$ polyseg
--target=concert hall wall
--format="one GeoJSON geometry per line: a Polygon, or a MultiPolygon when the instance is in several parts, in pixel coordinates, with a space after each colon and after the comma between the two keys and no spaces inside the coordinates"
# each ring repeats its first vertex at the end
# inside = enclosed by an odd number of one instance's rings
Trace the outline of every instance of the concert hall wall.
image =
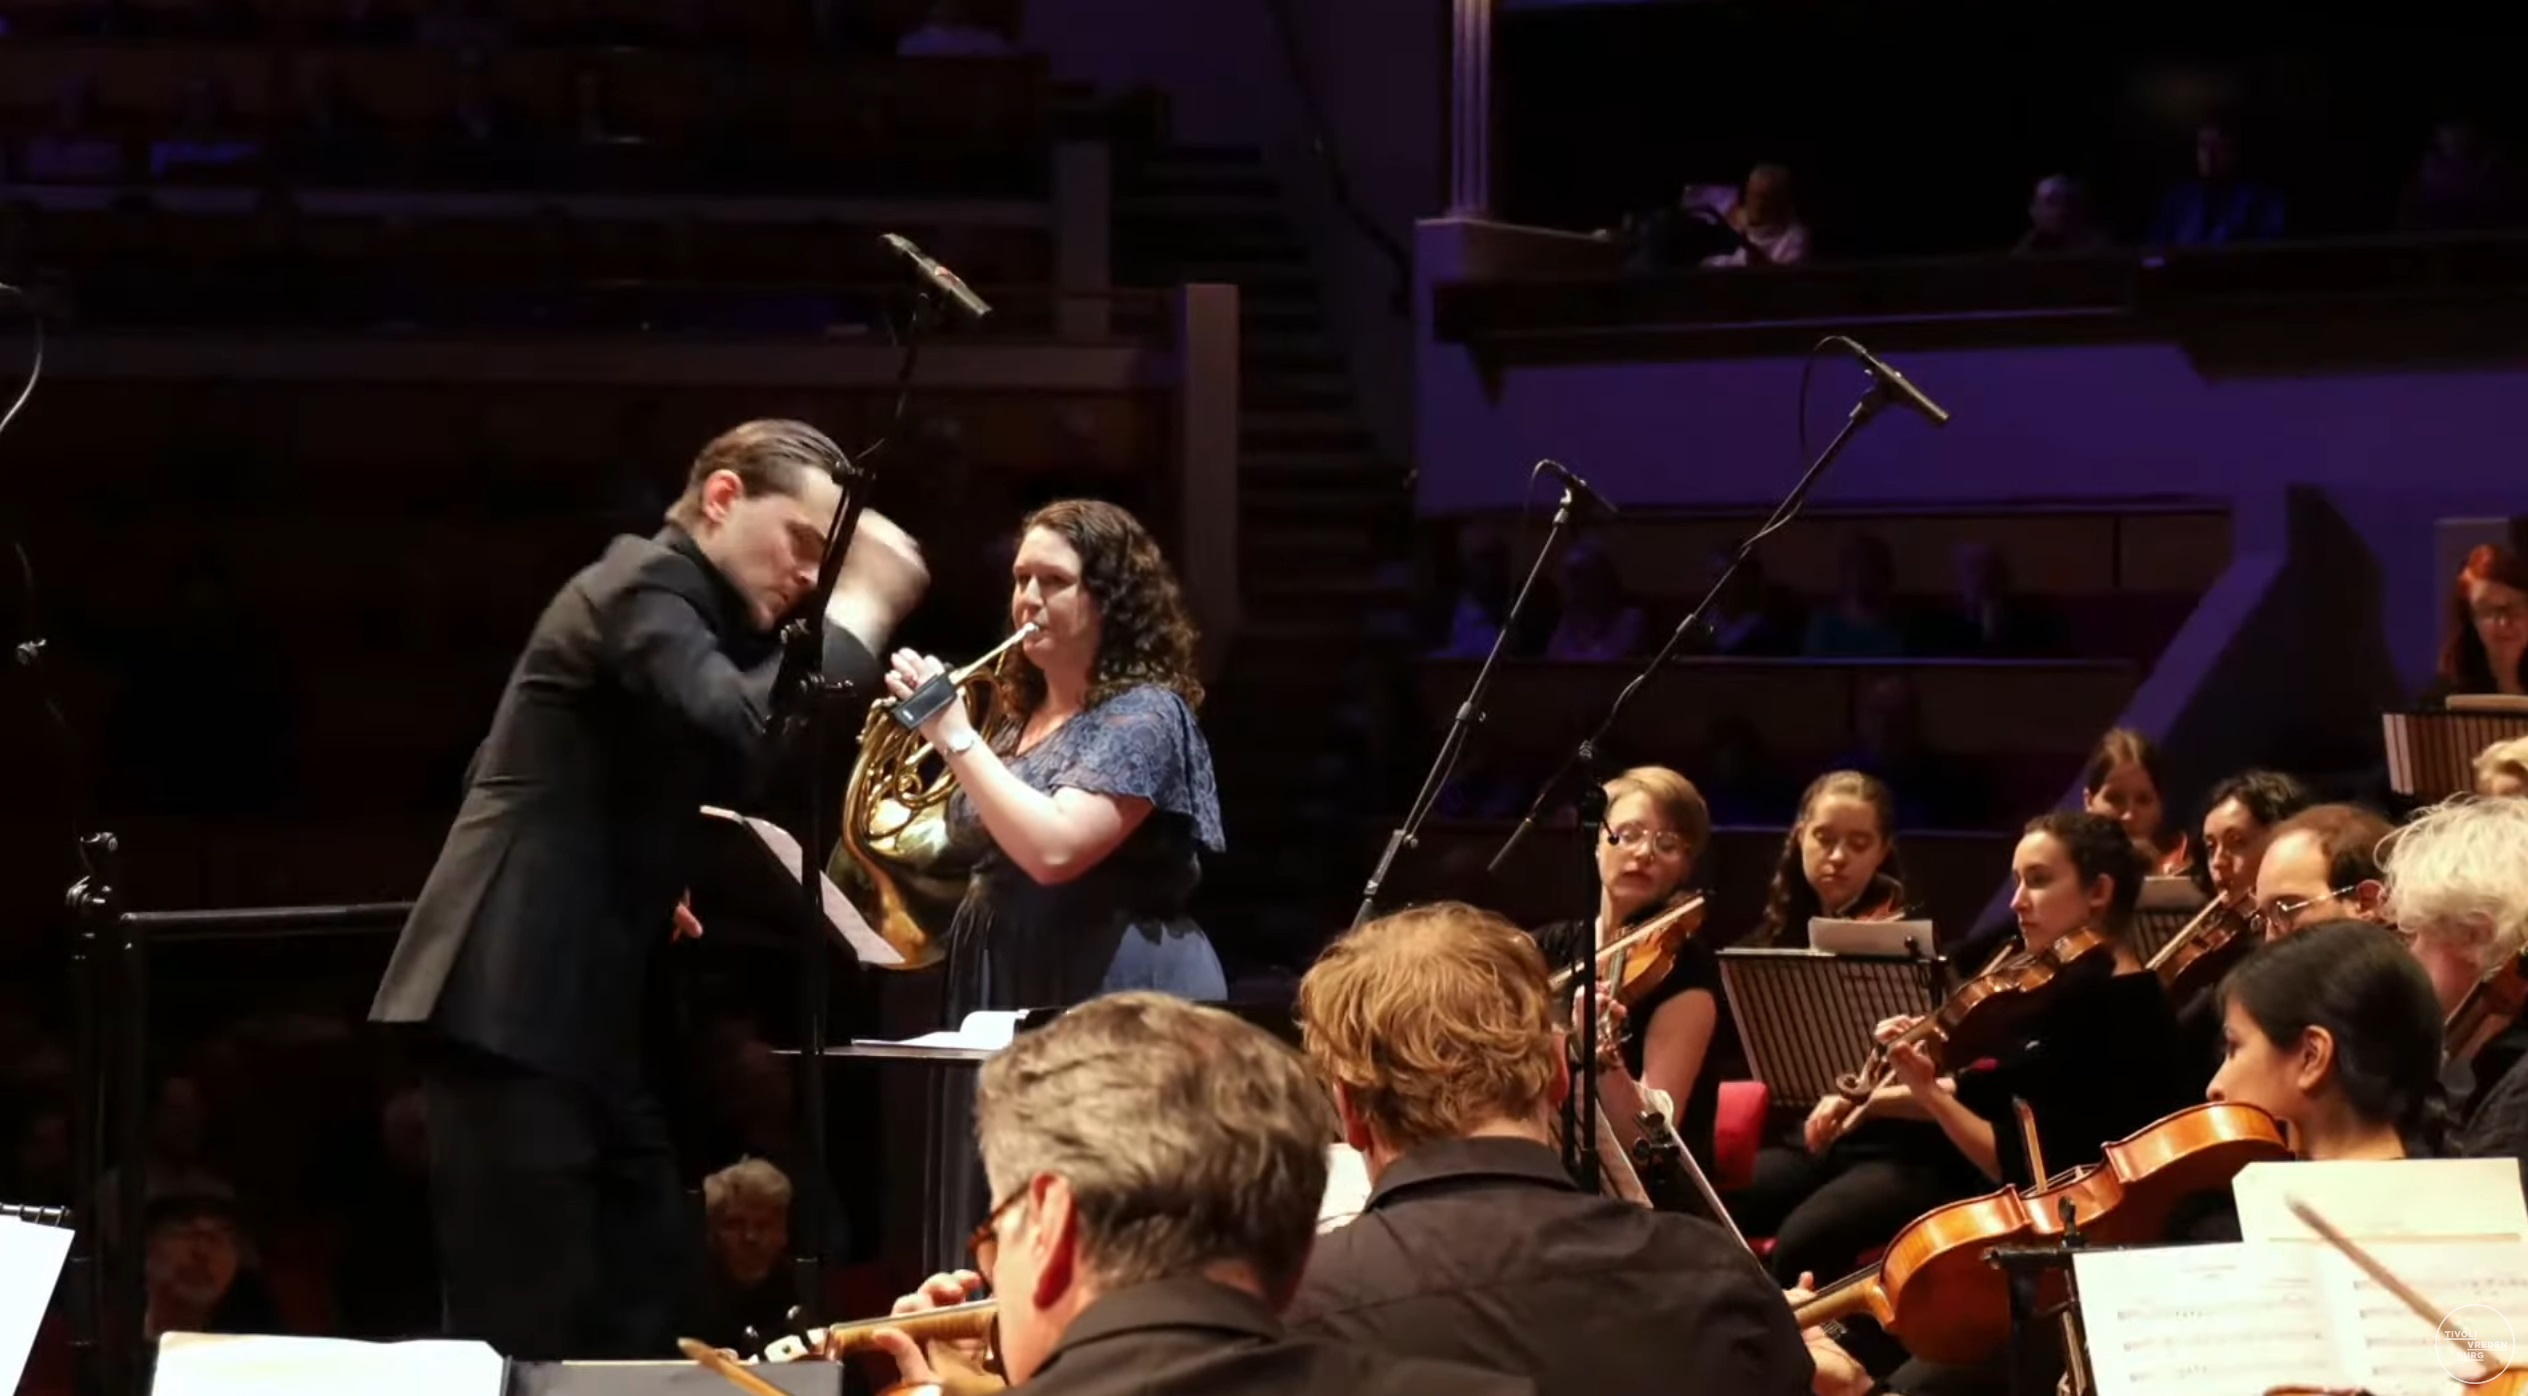
{"type": "MultiPolygon", "coordinates": [[[[2412,686],[2429,672],[2447,579],[2435,570],[2432,521],[2448,515],[2517,513],[2523,496],[2517,414],[2528,397],[2528,372],[2513,368],[2328,369],[2254,376],[2209,373],[2175,343],[2122,343],[1910,352],[1873,345],[1954,416],[1944,430],[1897,410],[1870,424],[1821,484],[1816,501],[1945,505],[2027,500],[2087,501],[2176,496],[2225,500],[2241,511],[2274,507],[2292,484],[2319,487],[2371,554],[2398,672],[2412,686]]],[[[1770,505],[1801,472],[1793,429],[1801,362],[1796,355],[1510,366],[1489,386],[1466,347],[1425,340],[1418,388],[1419,508],[1432,515],[1520,506],[1534,460],[1547,455],[1571,465],[1620,506],[1770,505]]],[[[1867,384],[1859,370],[1839,357],[1820,364],[1809,406],[1811,446],[1821,445],[1867,384]]],[[[1451,230],[1435,223],[1422,230],[1423,276],[1432,277],[1455,246],[1451,230]]]]}

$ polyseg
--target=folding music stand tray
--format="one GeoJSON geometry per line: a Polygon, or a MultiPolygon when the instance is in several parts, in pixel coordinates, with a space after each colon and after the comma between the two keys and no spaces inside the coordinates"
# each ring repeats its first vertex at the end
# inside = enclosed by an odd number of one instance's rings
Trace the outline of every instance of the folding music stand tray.
{"type": "Polygon", "coordinates": [[[2474,760],[2488,745],[2528,735],[2528,714],[2499,710],[2468,711],[2465,696],[2450,698],[2448,712],[2385,712],[2382,721],[2391,790],[2428,804],[2475,788],[2474,760]]]}
{"type": "Polygon", "coordinates": [[[1766,1085],[1777,1108],[1805,1110],[1835,1091],[1836,1079],[1857,1067],[1872,1049],[1872,1028],[1888,1017],[1935,1013],[1947,983],[1948,961],[1936,955],[1840,955],[1804,949],[1729,949],[1717,953],[1722,983],[1752,1074],[1766,1085]]]}

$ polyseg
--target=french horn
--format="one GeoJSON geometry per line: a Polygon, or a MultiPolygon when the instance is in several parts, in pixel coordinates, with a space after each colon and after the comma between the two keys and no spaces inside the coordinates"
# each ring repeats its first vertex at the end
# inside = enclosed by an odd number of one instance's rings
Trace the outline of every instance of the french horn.
{"type": "Polygon", "coordinates": [[[869,924],[901,958],[899,969],[921,969],[943,959],[946,926],[965,890],[968,868],[949,861],[946,806],[956,787],[952,775],[903,710],[908,703],[923,712],[946,701],[965,701],[972,724],[987,740],[1008,720],[999,700],[998,668],[1009,652],[1039,629],[1030,621],[976,661],[935,678],[904,703],[884,698],[870,705],[844,798],[836,853],[829,862],[829,876],[846,891],[869,924]]]}

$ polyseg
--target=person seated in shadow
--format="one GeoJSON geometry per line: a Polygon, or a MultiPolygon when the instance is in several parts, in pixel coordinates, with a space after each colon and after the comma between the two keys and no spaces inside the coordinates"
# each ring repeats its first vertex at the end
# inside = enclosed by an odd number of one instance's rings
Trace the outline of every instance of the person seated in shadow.
{"type": "Polygon", "coordinates": [[[2056,646],[2060,622],[2040,600],[2016,590],[2002,551],[1987,541],[1961,543],[1954,553],[1958,589],[1953,599],[1924,617],[1914,652],[1945,657],[2015,658],[2046,654],[2056,646]]]}
{"type": "Polygon", "coordinates": [[[1609,553],[1595,541],[1581,540],[1564,557],[1562,569],[1562,613],[1545,649],[1547,659],[1575,662],[1604,662],[1628,659],[1638,653],[1643,643],[1644,620],[1642,610],[1629,602],[1621,577],[1609,553]]]}
{"type": "Polygon", "coordinates": [[[1716,824],[1726,826],[1780,826],[1793,819],[1799,791],[1797,781],[1784,773],[1754,722],[1743,713],[1731,712],[1717,716],[1708,730],[1695,768],[1704,774],[1698,783],[1716,824]]]}
{"type": "Polygon", "coordinates": [[[2029,227],[2012,250],[2016,256],[2072,255],[2102,251],[2110,245],[2104,229],[2099,225],[2086,187],[2070,175],[2057,173],[2037,181],[2028,211],[2029,227]]]}
{"type": "Polygon", "coordinates": [[[753,1355],[769,1342],[792,1331],[796,1294],[789,1267],[781,1263],[788,1245],[792,1185],[787,1175],[769,1161],[749,1156],[711,1174],[702,1182],[708,1245],[696,1336],[715,1346],[753,1355]]]}
{"type": "Polygon", "coordinates": [[[2277,240],[2285,235],[2285,204],[2279,190],[2248,177],[2243,170],[2242,143],[2234,123],[2215,119],[2199,126],[2194,143],[2195,177],[2169,188],[2151,225],[2145,243],[2155,247],[2188,247],[2277,240]]]}
{"type": "Polygon", "coordinates": [[[1903,827],[1957,829],[1978,827],[1992,812],[1987,780],[1970,760],[1935,750],[1924,739],[1919,691],[1903,673],[1888,673],[1872,679],[1860,689],[1856,714],[1858,744],[1838,758],[1835,765],[1876,776],[1896,792],[1898,821],[1903,827]]]}
{"type": "MultiPolygon", "coordinates": [[[[1500,635],[1522,578],[1513,565],[1509,543],[1495,528],[1472,522],[1460,533],[1457,557],[1457,577],[1445,623],[1445,637],[1430,657],[1441,659],[1482,659],[1500,635]]],[[[1538,653],[1556,625],[1555,608],[1539,586],[1505,644],[1505,654],[1530,655],[1538,653]]]]}
{"type": "Polygon", "coordinates": [[[1839,558],[1840,578],[1836,597],[1810,615],[1801,647],[1802,654],[1816,658],[1894,658],[1905,654],[1906,639],[1894,591],[1893,557],[1885,541],[1873,533],[1858,533],[1847,542],[1839,558]]]}
{"type": "Polygon", "coordinates": [[[153,1348],[166,1333],[270,1333],[280,1329],[279,1317],[267,1281],[243,1263],[247,1252],[241,1220],[231,1199],[210,1195],[170,1195],[153,1202],[144,1212],[144,1340],[153,1348]]]}
{"type": "Polygon", "coordinates": [[[1751,555],[1731,574],[1732,550],[1716,549],[1707,557],[1705,587],[1720,585],[1698,628],[1688,636],[1686,646],[1695,652],[1719,656],[1755,657],[1796,654],[1803,625],[1795,603],[1769,582],[1760,559],[1751,555]]]}

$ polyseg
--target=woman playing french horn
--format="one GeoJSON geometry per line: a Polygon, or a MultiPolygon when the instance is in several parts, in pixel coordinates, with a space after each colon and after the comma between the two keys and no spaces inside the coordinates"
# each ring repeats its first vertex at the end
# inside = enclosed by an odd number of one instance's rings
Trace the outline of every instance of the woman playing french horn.
{"type": "MultiPolygon", "coordinates": [[[[963,703],[950,702],[921,727],[959,787],[947,814],[951,851],[969,854],[973,872],[948,930],[945,1005],[950,1026],[974,1010],[1068,1006],[1102,993],[1144,988],[1201,1000],[1225,997],[1225,979],[1209,941],[1185,912],[1205,853],[1224,847],[1211,757],[1194,715],[1203,693],[1195,671],[1196,633],[1174,577],[1150,535],[1130,513],[1101,501],[1051,503],[1025,518],[1012,570],[1010,625],[1035,628],[1001,672],[990,730],[978,734],[963,703]]],[[[932,1226],[930,1270],[948,1270],[961,1262],[967,1229],[989,1206],[971,1135],[971,1073],[944,1072],[931,1133],[932,1226]]],[[[899,700],[945,669],[939,659],[902,650],[893,657],[887,688],[899,700]]]]}

